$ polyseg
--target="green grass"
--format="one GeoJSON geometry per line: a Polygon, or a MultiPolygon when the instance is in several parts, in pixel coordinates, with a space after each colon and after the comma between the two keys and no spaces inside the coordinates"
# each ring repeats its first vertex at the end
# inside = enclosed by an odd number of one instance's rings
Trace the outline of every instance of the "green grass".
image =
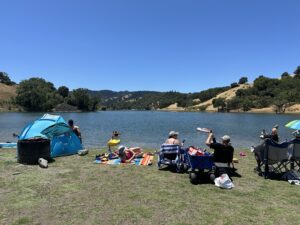
{"type": "Polygon", "coordinates": [[[15,150],[7,149],[0,149],[0,224],[138,224],[172,224],[176,225],[191,224],[278,224],[282,225],[298,224],[300,217],[300,187],[281,181],[263,179],[252,172],[255,162],[252,154],[248,153],[246,157],[238,157],[240,162],[236,166],[241,177],[233,177],[235,188],[231,190],[220,189],[209,183],[193,185],[189,182],[188,174],[178,174],[167,171],[158,171],[155,165],[149,166],[117,165],[119,166],[94,164],[93,160],[98,151],[93,150],[86,156],[81,157],[76,155],[67,157],[56,158],[55,162],[49,164],[49,169],[42,169],[37,166],[27,166],[16,163],[15,150]]]}

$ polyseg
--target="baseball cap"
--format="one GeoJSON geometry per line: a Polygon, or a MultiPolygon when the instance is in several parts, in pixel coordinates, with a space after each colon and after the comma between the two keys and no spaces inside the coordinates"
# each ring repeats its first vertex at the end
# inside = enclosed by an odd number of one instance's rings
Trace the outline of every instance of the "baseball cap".
{"type": "Polygon", "coordinates": [[[223,141],[230,141],[230,136],[226,135],[225,134],[222,138],[223,141]]]}

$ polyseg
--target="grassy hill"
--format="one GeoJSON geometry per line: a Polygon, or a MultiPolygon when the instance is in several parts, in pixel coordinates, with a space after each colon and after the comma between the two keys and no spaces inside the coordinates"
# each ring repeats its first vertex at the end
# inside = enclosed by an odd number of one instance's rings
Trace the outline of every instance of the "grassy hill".
{"type": "Polygon", "coordinates": [[[206,101],[202,102],[201,102],[198,104],[193,106],[192,109],[201,109],[201,107],[204,107],[206,111],[208,111],[215,112],[219,110],[217,108],[213,106],[213,99],[222,98],[226,99],[224,100],[229,100],[235,97],[236,96],[236,92],[241,89],[247,89],[251,87],[251,85],[249,84],[242,84],[237,87],[231,88],[230,89],[225,91],[218,94],[212,98],[206,101]]]}

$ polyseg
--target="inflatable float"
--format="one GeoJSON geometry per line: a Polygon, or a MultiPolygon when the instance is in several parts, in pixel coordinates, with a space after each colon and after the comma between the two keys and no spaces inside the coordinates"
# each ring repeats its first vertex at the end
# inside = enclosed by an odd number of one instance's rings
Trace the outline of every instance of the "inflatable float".
{"type": "Polygon", "coordinates": [[[0,148],[16,148],[17,147],[17,143],[0,143],[0,148]]]}
{"type": "Polygon", "coordinates": [[[108,146],[115,146],[119,144],[121,140],[119,139],[110,139],[107,143],[108,146]]]}

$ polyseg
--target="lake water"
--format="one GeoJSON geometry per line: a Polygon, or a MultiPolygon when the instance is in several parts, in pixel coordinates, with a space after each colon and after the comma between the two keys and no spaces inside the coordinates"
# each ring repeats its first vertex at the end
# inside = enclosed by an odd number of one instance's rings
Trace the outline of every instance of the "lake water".
{"type": "MultiPolygon", "coordinates": [[[[104,111],[102,112],[78,113],[60,113],[66,121],[72,118],[76,124],[80,127],[83,138],[83,142],[86,147],[91,147],[98,148],[106,146],[107,141],[110,137],[113,130],[117,130],[121,132],[121,136],[122,144],[129,146],[139,146],[145,148],[159,148],[160,144],[167,138],[169,131],[174,130],[179,132],[179,139],[186,139],[186,145],[205,146],[204,143],[207,135],[196,131],[196,127],[206,127],[214,130],[218,140],[222,135],[227,134],[231,136],[232,144],[236,147],[249,147],[259,143],[259,134],[262,129],[270,130],[274,124],[279,124],[279,135],[281,140],[290,139],[292,130],[284,127],[285,124],[294,119],[300,119],[300,115],[253,114],[243,113],[216,113],[194,112],[168,112],[146,111],[104,111]]],[[[41,117],[43,113],[0,113],[0,142],[4,142],[9,141],[14,142],[18,141],[11,136],[14,133],[20,133],[23,127],[28,123],[41,117]]]]}

